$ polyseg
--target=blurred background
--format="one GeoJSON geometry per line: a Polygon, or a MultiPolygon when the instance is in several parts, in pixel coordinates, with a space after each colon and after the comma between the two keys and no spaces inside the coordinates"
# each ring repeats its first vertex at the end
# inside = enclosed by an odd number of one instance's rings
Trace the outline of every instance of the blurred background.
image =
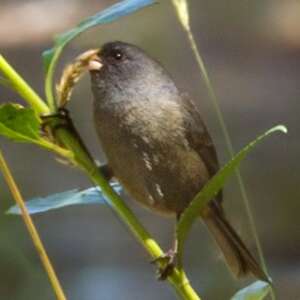
{"type": "MultiPolygon", "coordinates": [[[[192,27],[198,45],[205,61],[236,151],[260,133],[281,122],[289,128],[289,135],[274,135],[261,144],[242,164],[241,169],[255,218],[257,228],[271,276],[279,299],[300,300],[300,210],[299,163],[300,143],[299,137],[300,81],[300,2],[296,0],[248,1],[190,0],[192,27]]],[[[98,206],[72,207],[35,216],[34,219],[67,295],[70,300],[151,299],[176,299],[168,285],[155,280],[155,267],[149,264],[150,258],[108,207],[98,206]]],[[[180,87],[195,99],[215,141],[220,159],[224,163],[229,159],[221,130],[185,35],[180,26],[169,1],[159,1],[159,4],[113,23],[92,29],[79,37],[67,48],[61,61],[61,67],[83,51],[112,40],[120,40],[137,44],[162,63],[171,73],[180,87]]],[[[53,36],[70,28],[84,18],[116,2],[109,0],[42,0],[0,0],[0,51],[34,88],[43,95],[43,73],[41,52],[52,45],[53,36]]],[[[5,210],[13,204],[12,196],[1,178],[0,257],[0,299],[11,300],[41,299],[46,300],[55,298],[21,218],[4,215],[5,210]]],[[[1,138],[1,146],[25,198],[47,195],[77,187],[84,188],[91,185],[81,172],[58,163],[52,155],[31,145],[15,144],[1,138]]],[[[234,281],[222,260],[219,252],[204,226],[199,222],[193,229],[186,245],[185,264],[193,286],[199,291],[204,299],[222,300],[230,298],[238,288],[245,286],[249,281],[234,281]]],[[[91,109],[92,99],[88,76],[77,85],[70,107],[76,125],[97,160],[104,159],[93,128],[91,109]]],[[[225,206],[227,214],[254,253],[255,247],[236,180],[232,178],[225,188],[225,206]]],[[[166,250],[170,246],[174,222],[170,219],[163,219],[141,208],[131,200],[127,200],[145,225],[166,250]]],[[[2,102],[11,101],[21,102],[20,97],[0,86],[0,98],[2,102]]]]}

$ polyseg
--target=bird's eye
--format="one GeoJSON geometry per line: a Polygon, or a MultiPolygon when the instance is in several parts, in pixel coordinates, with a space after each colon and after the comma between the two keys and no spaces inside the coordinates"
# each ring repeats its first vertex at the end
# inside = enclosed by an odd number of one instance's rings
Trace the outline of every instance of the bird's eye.
{"type": "Polygon", "coordinates": [[[123,53],[117,50],[112,53],[113,58],[117,60],[121,60],[123,57],[123,53]]]}

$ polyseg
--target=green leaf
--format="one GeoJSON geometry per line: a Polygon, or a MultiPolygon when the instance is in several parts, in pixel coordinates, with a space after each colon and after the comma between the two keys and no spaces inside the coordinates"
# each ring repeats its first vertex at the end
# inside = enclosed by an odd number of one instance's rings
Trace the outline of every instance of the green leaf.
{"type": "Polygon", "coordinates": [[[62,34],[58,35],[55,39],[53,48],[45,51],[43,54],[43,60],[46,72],[45,90],[48,101],[51,106],[55,106],[52,91],[53,80],[53,76],[58,59],[64,47],[72,40],[80,34],[88,29],[97,25],[108,23],[116,20],[121,17],[128,15],[142,8],[150,5],[155,3],[155,0],[123,0],[92,16],[81,22],[77,26],[70,30],[62,34]]]}
{"type": "Polygon", "coordinates": [[[234,156],[232,160],[223,167],[205,186],[196,196],[189,205],[183,213],[177,225],[178,250],[178,254],[179,260],[181,263],[184,242],[190,229],[193,224],[195,220],[199,218],[201,210],[207,205],[209,201],[215,197],[224,185],[226,180],[232,175],[241,162],[258,143],[271,134],[275,132],[280,132],[287,133],[286,126],[279,125],[274,127],[258,137],[241,150],[239,153],[234,156]]]}
{"type": "Polygon", "coordinates": [[[41,136],[40,137],[41,127],[41,121],[34,110],[31,108],[25,108],[18,104],[8,103],[0,106],[0,135],[10,139],[17,142],[30,143],[36,144],[42,147],[52,151],[60,155],[68,158],[72,158],[73,156],[71,152],[52,143],[41,136]]]}
{"type": "Polygon", "coordinates": [[[39,133],[40,127],[40,121],[34,110],[30,108],[25,108],[18,104],[5,104],[0,106],[0,134],[10,139],[20,142],[27,142],[31,143],[36,141],[40,139],[39,133]]]}
{"type": "Polygon", "coordinates": [[[271,287],[268,283],[261,281],[256,281],[250,285],[245,288],[242,289],[235,294],[231,299],[232,300],[262,300],[268,295],[272,288],[271,287]]]}

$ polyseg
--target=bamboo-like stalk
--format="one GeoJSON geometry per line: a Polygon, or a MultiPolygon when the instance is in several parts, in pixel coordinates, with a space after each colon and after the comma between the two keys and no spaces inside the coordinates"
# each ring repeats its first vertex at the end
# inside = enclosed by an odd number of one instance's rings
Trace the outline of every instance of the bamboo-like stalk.
{"type": "Polygon", "coordinates": [[[57,300],[66,300],[66,296],[65,296],[60,283],[53,268],[45,249],[33,222],[28,212],[22,196],[15,181],[5,160],[1,151],[0,152],[0,168],[2,172],[6,182],[15,200],[21,211],[21,215],[28,230],[34,245],[46,272],[48,274],[49,280],[51,284],[56,295],[57,300]]]}

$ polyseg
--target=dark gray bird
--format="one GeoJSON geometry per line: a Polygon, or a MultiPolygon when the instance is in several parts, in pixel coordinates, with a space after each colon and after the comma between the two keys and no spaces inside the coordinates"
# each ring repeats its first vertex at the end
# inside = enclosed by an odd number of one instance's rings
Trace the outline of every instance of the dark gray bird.
{"type": "MultiPolygon", "coordinates": [[[[151,58],[143,51],[136,46],[121,42],[112,42],[104,45],[95,59],[90,62],[90,69],[94,102],[94,117],[96,129],[108,161],[106,173],[117,178],[129,194],[138,202],[155,212],[180,218],[180,215],[194,197],[217,171],[219,167],[215,147],[197,109],[191,101],[180,93],[171,77],[158,62],[151,58]]],[[[263,280],[267,280],[267,276],[226,219],[222,207],[222,194],[220,193],[207,207],[201,215],[202,219],[209,229],[223,253],[229,267],[235,276],[242,277],[250,273],[263,280]]]]}

